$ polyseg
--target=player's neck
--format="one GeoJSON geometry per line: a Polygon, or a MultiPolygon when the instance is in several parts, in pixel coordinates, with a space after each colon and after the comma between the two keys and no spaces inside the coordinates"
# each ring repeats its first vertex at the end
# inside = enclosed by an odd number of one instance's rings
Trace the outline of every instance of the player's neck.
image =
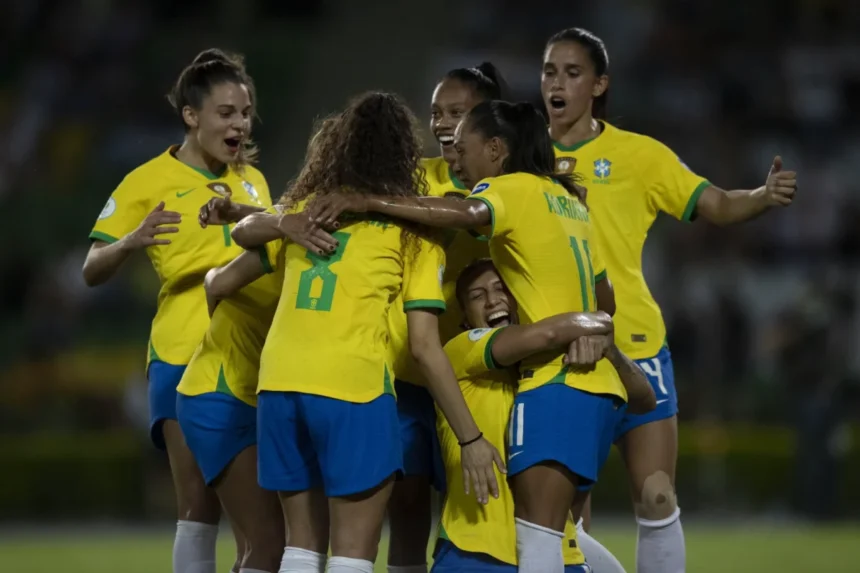
{"type": "Polygon", "coordinates": [[[207,154],[195,144],[186,139],[175,152],[175,157],[183,163],[197,169],[207,171],[213,174],[222,174],[225,168],[224,164],[216,160],[207,154]]]}
{"type": "Polygon", "coordinates": [[[586,114],[571,124],[565,124],[557,122],[550,124],[550,135],[553,141],[565,147],[571,147],[588,140],[595,138],[600,134],[601,128],[600,123],[589,114],[586,114]]]}

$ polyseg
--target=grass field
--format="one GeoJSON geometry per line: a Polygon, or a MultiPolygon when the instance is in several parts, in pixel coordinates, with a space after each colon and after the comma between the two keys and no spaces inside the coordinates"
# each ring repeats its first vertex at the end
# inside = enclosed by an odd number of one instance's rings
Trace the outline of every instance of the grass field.
{"type": "MultiPolygon", "coordinates": [[[[692,573],[784,573],[814,571],[845,573],[860,571],[860,525],[853,527],[794,527],[756,524],[747,526],[742,521],[728,525],[689,524],[687,528],[688,571],[692,573]]],[[[18,573],[117,573],[170,573],[172,538],[170,531],[122,530],[77,531],[73,528],[40,534],[31,528],[21,533],[8,528],[0,532],[0,570],[18,573]]],[[[630,572],[634,571],[635,529],[631,526],[596,527],[593,534],[612,550],[630,572]]],[[[219,546],[219,573],[228,573],[234,554],[228,531],[224,531],[219,546]]],[[[385,539],[376,571],[384,572],[385,539]]]]}

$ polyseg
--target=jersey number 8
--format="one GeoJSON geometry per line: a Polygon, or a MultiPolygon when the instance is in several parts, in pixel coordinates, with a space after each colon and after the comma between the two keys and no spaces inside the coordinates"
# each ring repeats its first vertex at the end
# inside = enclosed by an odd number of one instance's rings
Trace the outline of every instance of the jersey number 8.
{"type": "Polygon", "coordinates": [[[350,237],[350,233],[342,232],[336,232],[331,235],[340,242],[335,252],[327,256],[309,252],[305,255],[311,262],[313,266],[300,274],[296,303],[296,309],[330,312],[332,305],[338,276],[331,270],[330,265],[341,260],[350,237]],[[316,282],[321,280],[321,287],[314,288],[316,282]]]}

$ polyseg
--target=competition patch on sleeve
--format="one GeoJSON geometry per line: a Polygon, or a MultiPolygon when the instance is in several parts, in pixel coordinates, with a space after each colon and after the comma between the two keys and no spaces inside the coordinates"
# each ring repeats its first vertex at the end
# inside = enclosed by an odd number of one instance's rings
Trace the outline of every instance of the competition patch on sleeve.
{"type": "Polygon", "coordinates": [[[248,194],[254,201],[259,202],[259,195],[254,186],[250,182],[246,181],[242,181],[242,184],[248,194]]]}
{"type": "Polygon", "coordinates": [[[107,202],[97,219],[102,220],[108,218],[114,214],[116,210],[116,202],[114,198],[110,197],[107,202]]]}
{"type": "Polygon", "coordinates": [[[472,195],[476,195],[484,191],[491,186],[490,185],[490,184],[485,182],[478,185],[474,188],[471,194],[472,195]]]}
{"type": "Polygon", "coordinates": [[[692,171],[689,167],[680,157],[676,155],[676,158],[681,165],[687,170],[692,172],[692,171]]]}
{"type": "Polygon", "coordinates": [[[478,329],[474,329],[468,332],[468,336],[471,341],[476,342],[488,334],[492,329],[488,328],[480,328],[478,329]]]}
{"type": "Polygon", "coordinates": [[[445,265],[440,265],[438,271],[438,278],[439,284],[441,287],[444,283],[444,281],[445,265]]]}

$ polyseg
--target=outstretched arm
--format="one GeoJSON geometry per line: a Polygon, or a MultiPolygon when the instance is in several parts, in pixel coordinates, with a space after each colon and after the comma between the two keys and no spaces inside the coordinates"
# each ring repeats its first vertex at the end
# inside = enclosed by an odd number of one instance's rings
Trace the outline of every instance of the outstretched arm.
{"type": "Polygon", "coordinates": [[[487,205],[480,201],[443,197],[396,197],[363,195],[357,194],[328,194],[317,197],[307,209],[310,219],[316,224],[324,228],[339,228],[338,218],[345,212],[355,213],[376,212],[394,218],[398,218],[433,227],[467,229],[477,229],[488,226],[492,223],[492,215],[487,205]]]}
{"type": "Polygon", "coordinates": [[[254,213],[242,219],[233,229],[231,236],[237,245],[250,250],[261,246],[268,242],[279,239],[286,238],[306,248],[310,251],[321,255],[333,252],[337,247],[338,241],[324,230],[312,226],[306,212],[295,214],[286,214],[276,215],[264,213],[254,213]]]}
{"type": "Polygon", "coordinates": [[[778,155],[774,160],[764,186],[748,190],[723,190],[712,185],[705,188],[696,203],[696,214],[717,225],[726,225],[746,221],[759,215],[773,207],[790,205],[797,190],[797,179],[795,171],[782,171],[782,159],[778,155]]]}

